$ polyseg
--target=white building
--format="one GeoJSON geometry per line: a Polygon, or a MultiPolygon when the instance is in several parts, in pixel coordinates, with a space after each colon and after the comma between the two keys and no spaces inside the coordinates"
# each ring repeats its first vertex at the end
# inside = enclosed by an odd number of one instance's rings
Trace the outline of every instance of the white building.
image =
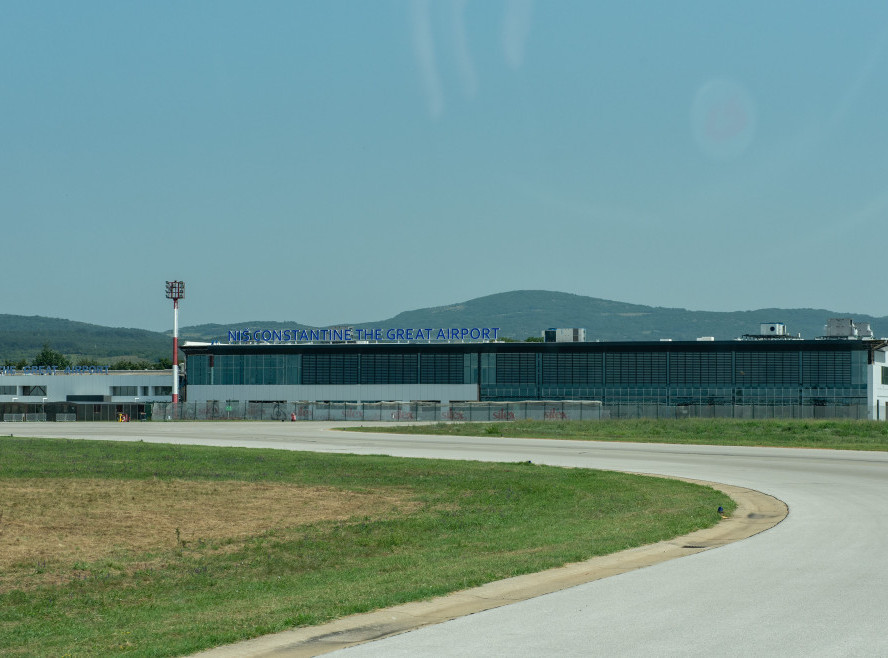
{"type": "Polygon", "coordinates": [[[0,407],[5,421],[21,420],[36,415],[51,421],[61,414],[63,420],[115,420],[120,413],[136,420],[149,413],[153,402],[170,402],[172,398],[172,370],[122,371],[111,370],[106,366],[88,366],[63,369],[49,367],[27,366],[23,368],[0,366],[0,407]]]}

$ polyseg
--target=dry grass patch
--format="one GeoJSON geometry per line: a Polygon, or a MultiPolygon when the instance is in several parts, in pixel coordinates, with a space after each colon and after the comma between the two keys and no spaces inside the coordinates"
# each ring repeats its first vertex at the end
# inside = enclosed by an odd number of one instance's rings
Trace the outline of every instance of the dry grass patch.
{"type": "MultiPolygon", "coordinates": [[[[343,520],[356,516],[378,517],[386,514],[407,512],[416,507],[406,491],[384,490],[362,493],[321,486],[304,486],[280,483],[230,481],[214,482],[177,480],[56,479],[0,479],[0,574],[52,565],[70,565],[102,559],[122,550],[137,553],[187,546],[201,540],[239,539],[257,535],[269,530],[329,520],[343,520]]],[[[8,588],[7,579],[0,575],[0,592],[8,588]]]]}
{"type": "Polygon", "coordinates": [[[578,469],[561,469],[528,463],[502,464],[269,450],[86,441],[5,438],[0,441],[0,655],[99,655],[182,656],[223,643],[414,600],[422,600],[516,574],[540,570],[633,545],[641,545],[717,523],[717,506],[733,509],[726,495],[680,482],[578,469]],[[647,520],[623,517],[646,508],[647,520]],[[682,515],[659,513],[662,508],[683,509],[682,515]]]}

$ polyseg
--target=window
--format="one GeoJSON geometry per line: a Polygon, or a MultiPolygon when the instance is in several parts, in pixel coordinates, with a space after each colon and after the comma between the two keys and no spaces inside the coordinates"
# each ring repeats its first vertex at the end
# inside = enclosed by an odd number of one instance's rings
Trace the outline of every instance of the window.
{"type": "Polygon", "coordinates": [[[421,354],[420,359],[420,383],[427,384],[463,384],[465,379],[464,366],[464,354],[421,354]]]}
{"type": "Polygon", "coordinates": [[[8,395],[15,396],[17,393],[17,386],[0,386],[0,395],[8,395]]]}
{"type": "Polygon", "coordinates": [[[496,355],[496,384],[536,384],[536,354],[518,353],[501,353],[496,355]]]}
{"type": "Polygon", "coordinates": [[[736,377],[736,385],[741,386],[762,386],[799,385],[799,361],[798,352],[738,352],[735,357],[736,377]]]}
{"type": "Polygon", "coordinates": [[[562,353],[560,354],[543,354],[542,359],[542,383],[547,386],[576,386],[601,385],[603,381],[603,358],[602,354],[586,353],[562,353]]]}
{"type": "MultiPolygon", "coordinates": [[[[207,384],[240,385],[244,384],[244,367],[245,355],[217,355],[214,360],[215,369],[211,380],[208,372],[207,379],[203,383],[207,384]]],[[[191,383],[189,372],[189,383],[191,383]]]]}
{"type": "Polygon", "coordinates": [[[825,351],[821,352],[802,352],[802,383],[807,386],[826,387],[847,386],[851,385],[851,352],[825,351]]]}
{"type": "Polygon", "coordinates": [[[209,384],[209,374],[208,357],[204,355],[191,355],[187,357],[186,370],[189,384],[196,385],[209,384]]]}
{"type": "Polygon", "coordinates": [[[137,386],[110,386],[111,396],[136,396],[138,388],[137,386]]]}
{"type": "Polygon", "coordinates": [[[622,386],[653,385],[666,385],[666,353],[631,353],[610,353],[606,355],[606,384],[622,386]]]}
{"type": "Polygon", "coordinates": [[[888,367],[882,365],[881,370],[881,383],[884,385],[888,385],[888,367]]]}
{"type": "Polygon", "coordinates": [[[730,352],[711,352],[707,353],[691,352],[675,352],[669,356],[669,381],[671,385],[698,386],[730,386],[732,382],[732,358],[730,352]]]}
{"type": "Polygon", "coordinates": [[[386,354],[361,354],[360,384],[414,384],[419,382],[419,354],[386,354]]]}
{"type": "Polygon", "coordinates": [[[497,355],[494,353],[481,353],[481,359],[480,372],[482,385],[491,385],[496,383],[496,359],[497,355]]]}
{"type": "Polygon", "coordinates": [[[302,384],[309,385],[345,385],[358,383],[358,356],[354,354],[305,354],[302,359],[302,384]]]}
{"type": "Polygon", "coordinates": [[[47,390],[45,385],[41,386],[22,386],[22,396],[47,396],[46,390],[47,390]]]}

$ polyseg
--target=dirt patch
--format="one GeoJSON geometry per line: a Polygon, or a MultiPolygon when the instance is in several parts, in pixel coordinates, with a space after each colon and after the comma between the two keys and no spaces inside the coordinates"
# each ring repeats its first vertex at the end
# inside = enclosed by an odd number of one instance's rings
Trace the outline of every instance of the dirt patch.
{"type": "Polygon", "coordinates": [[[51,563],[72,565],[104,558],[119,550],[139,552],[174,548],[206,540],[250,537],[274,528],[290,527],[326,520],[342,520],[357,516],[377,517],[384,514],[407,512],[416,506],[403,491],[350,492],[330,487],[314,487],[277,483],[253,483],[236,481],[208,482],[177,480],[36,479],[0,479],[0,571],[42,568],[51,563]]]}

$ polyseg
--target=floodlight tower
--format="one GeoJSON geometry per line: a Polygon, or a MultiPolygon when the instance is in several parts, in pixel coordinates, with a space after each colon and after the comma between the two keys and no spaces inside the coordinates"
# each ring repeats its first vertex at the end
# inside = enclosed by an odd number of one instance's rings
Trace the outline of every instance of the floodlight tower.
{"type": "Polygon", "coordinates": [[[173,377],[172,400],[173,404],[177,406],[178,400],[179,382],[178,359],[178,301],[184,297],[184,282],[180,281],[166,281],[166,297],[173,300],[174,310],[173,356],[173,377]]]}

